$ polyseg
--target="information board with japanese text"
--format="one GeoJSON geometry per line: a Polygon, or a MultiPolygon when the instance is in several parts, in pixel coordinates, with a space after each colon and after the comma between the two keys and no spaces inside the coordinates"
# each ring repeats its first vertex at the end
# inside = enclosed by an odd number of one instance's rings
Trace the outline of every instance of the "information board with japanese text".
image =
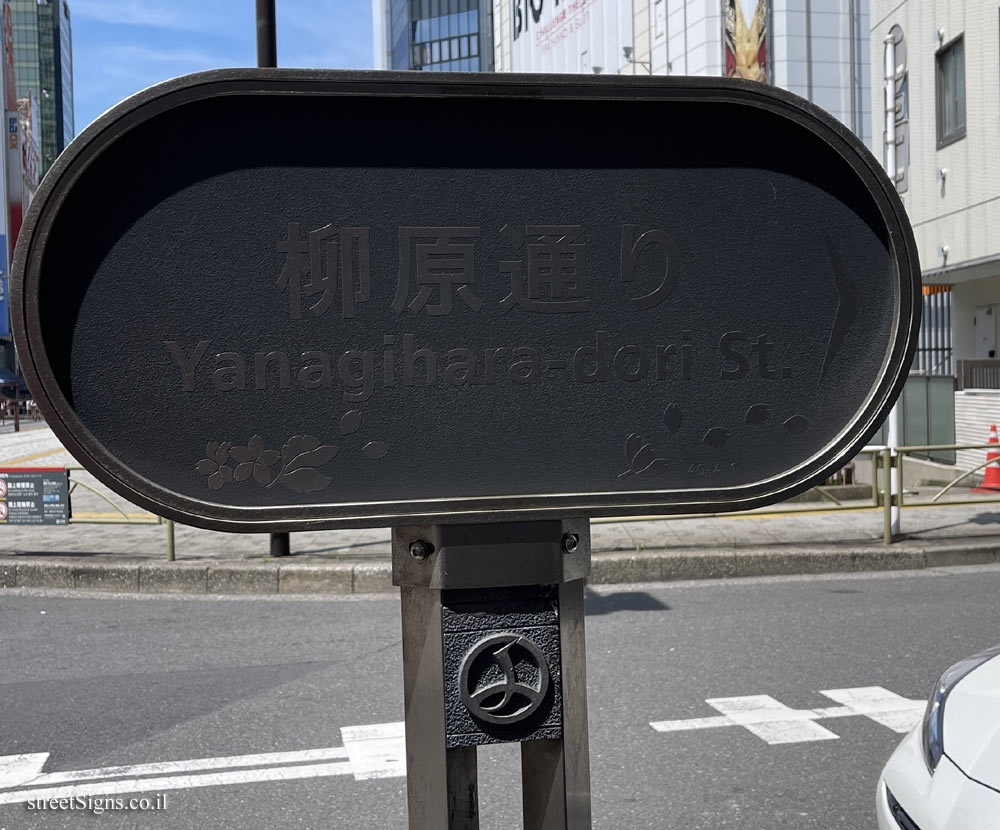
{"type": "Polygon", "coordinates": [[[67,525],[70,517],[69,480],[68,471],[64,468],[0,468],[0,524],[17,525],[67,525]]]}

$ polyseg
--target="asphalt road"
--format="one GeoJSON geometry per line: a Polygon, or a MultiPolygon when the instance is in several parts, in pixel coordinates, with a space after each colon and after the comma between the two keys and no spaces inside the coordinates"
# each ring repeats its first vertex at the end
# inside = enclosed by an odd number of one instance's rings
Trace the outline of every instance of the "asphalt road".
{"type": "MultiPolygon", "coordinates": [[[[996,611],[1000,566],[949,570],[634,586],[589,592],[587,628],[594,828],[645,828],[779,830],[786,828],[873,828],[873,791],[881,767],[902,736],[865,716],[819,721],[838,738],[773,745],[742,726],[657,732],[649,722],[718,716],[706,699],[764,694],[798,710],[835,705],[819,691],[877,686],[911,699],[924,698],[939,673],[959,657],[1000,641],[996,611]]],[[[44,773],[168,761],[341,747],[341,727],[402,720],[399,602],[391,598],[264,599],[91,597],[0,592],[0,756],[48,752],[44,773]]],[[[348,773],[300,779],[179,788],[167,791],[167,810],[153,813],[38,812],[19,802],[0,806],[0,828],[260,828],[405,828],[405,779],[358,780],[348,773]]],[[[508,746],[479,751],[483,829],[520,827],[517,754],[508,746]]]]}

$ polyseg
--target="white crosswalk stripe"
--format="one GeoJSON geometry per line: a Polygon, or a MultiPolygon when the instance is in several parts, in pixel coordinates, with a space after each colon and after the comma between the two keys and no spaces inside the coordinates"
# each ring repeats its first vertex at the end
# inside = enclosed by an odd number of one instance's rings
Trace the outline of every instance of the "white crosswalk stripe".
{"type": "Polygon", "coordinates": [[[732,726],[740,726],[770,744],[776,745],[838,739],[838,734],[815,722],[819,720],[863,716],[898,733],[906,733],[919,722],[925,707],[925,701],[905,698],[879,686],[824,690],[819,693],[842,705],[834,707],[810,709],[794,709],[767,695],[707,699],[705,703],[723,714],[716,717],[696,718],[650,722],[651,727],[660,732],[673,732],[732,726]]]}
{"type": "Polygon", "coordinates": [[[838,739],[836,734],[813,721],[814,714],[808,710],[795,710],[766,695],[708,699],[707,703],[733,722],[770,744],[779,744],[838,739]]]}
{"type": "Polygon", "coordinates": [[[874,686],[849,689],[823,690],[819,693],[850,709],[857,714],[862,715],[900,734],[908,733],[922,716],[926,708],[926,701],[916,701],[905,698],[881,687],[874,686]]]}
{"type": "Polygon", "coordinates": [[[397,722],[341,728],[343,746],[236,756],[225,756],[43,773],[49,753],[37,753],[0,756],[0,805],[22,803],[35,799],[52,799],[149,792],[351,775],[358,781],[405,776],[405,754],[404,723],[397,722]]]}

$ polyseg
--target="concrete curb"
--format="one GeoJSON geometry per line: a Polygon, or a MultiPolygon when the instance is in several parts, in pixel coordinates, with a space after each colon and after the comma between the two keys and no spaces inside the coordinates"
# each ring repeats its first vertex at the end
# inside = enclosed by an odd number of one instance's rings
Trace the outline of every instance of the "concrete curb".
{"type": "MultiPolygon", "coordinates": [[[[265,594],[378,594],[395,592],[391,579],[391,565],[387,558],[363,562],[293,563],[253,560],[159,562],[146,560],[81,561],[77,558],[33,557],[28,562],[15,555],[0,557],[0,588],[54,588],[126,593],[265,594]]],[[[927,568],[1000,562],[1000,541],[968,542],[951,539],[938,542],[902,541],[888,548],[880,545],[736,548],[712,550],[647,550],[639,552],[599,552],[592,555],[591,584],[610,584],[738,577],[860,572],[927,568]]]]}

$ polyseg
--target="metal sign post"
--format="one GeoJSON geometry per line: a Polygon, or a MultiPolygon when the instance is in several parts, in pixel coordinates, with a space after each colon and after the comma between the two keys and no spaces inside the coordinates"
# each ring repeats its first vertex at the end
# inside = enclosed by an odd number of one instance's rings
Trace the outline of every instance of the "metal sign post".
{"type": "Polygon", "coordinates": [[[393,528],[393,574],[402,594],[409,807],[413,830],[474,827],[478,824],[476,746],[503,741],[521,743],[525,827],[585,830],[590,824],[582,587],[589,570],[590,517],[711,512],[764,506],[803,491],[831,474],[875,433],[903,385],[920,323],[920,267],[899,195],[868,150],[836,120],[786,91],[734,79],[472,75],[244,69],[187,76],[147,90],[101,116],[56,159],[28,212],[15,251],[12,285],[14,335],[25,376],[52,430],[83,465],[118,494],[167,518],[216,530],[270,532],[377,526],[393,528]],[[621,123],[630,125],[627,152],[621,145],[621,123]]]}
{"type": "Polygon", "coordinates": [[[476,747],[487,743],[520,742],[524,830],[584,830],[591,825],[583,586],[590,569],[590,523],[584,519],[472,525],[403,526],[392,530],[393,582],[401,587],[408,803],[411,830],[473,830],[479,826],[476,747]]]}
{"type": "MultiPolygon", "coordinates": [[[[256,0],[257,58],[257,67],[277,67],[277,42],[275,0],[256,0]]],[[[286,532],[272,532],[270,536],[269,555],[274,558],[290,556],[290,534],[286,532]]]]}

